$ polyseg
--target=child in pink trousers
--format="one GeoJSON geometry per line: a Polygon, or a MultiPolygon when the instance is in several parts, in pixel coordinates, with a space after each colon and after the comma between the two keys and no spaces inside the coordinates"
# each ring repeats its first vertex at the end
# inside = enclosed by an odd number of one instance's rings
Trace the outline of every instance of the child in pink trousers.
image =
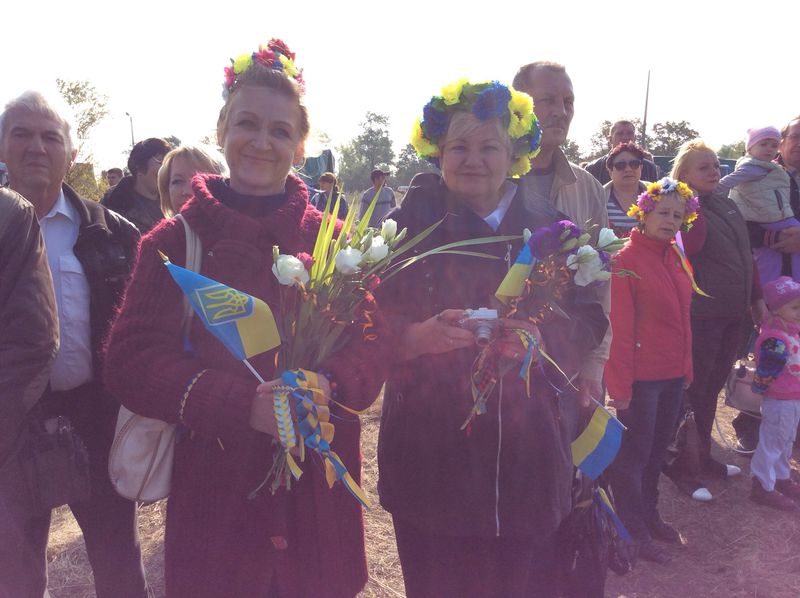
{"type": "Polygon", "coordinates": [[[752,386],[754,391],[764,394],[758,444],[751,463],[752,486],[751,499],[756,502],[774,508],[787,511],[797,511],[800,507],[800,486],[790,479],[790,459],[800,417],[800,284],[784,276],[764,284],[764,296],[771,315],[762,325],[760,334],[756,342],[757,367],[752,386]]]}

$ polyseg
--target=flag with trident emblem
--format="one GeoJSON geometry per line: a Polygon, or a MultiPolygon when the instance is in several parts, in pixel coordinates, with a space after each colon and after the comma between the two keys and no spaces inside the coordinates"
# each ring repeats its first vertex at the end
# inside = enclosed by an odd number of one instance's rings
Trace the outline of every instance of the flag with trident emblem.
{"type": "Polygon", "coordinates": [[[171,263],[166,255],[159,252],[172,277],[187,297],[196,313],[208,330],[218,338],[233,355],[243,361],[253,356],[270,350],[280,345],[280,338],[274,317],[268,305],[259,299],[196,273],[171,263]]]}

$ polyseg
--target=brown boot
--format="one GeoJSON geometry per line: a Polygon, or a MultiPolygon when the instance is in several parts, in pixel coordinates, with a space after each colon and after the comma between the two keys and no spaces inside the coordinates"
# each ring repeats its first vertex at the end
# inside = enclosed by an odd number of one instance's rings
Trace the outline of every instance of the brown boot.
{"type": "Polygon", "coordinates": [[[800,507],[790,498],[777,491],[766,491],[758,479],[754,477],[752,481],[752,486],[750,499],[757,503],[776,509],[784,511],[797,511],[800,507]]]}
{"type": "Polygon", "coordinates": [[[784,479],[780,480],[776,480],[775,486],[775,490],[781,494],[796,501],[800,501],[800,484],[798,484],[789,479],[784,479]]]}

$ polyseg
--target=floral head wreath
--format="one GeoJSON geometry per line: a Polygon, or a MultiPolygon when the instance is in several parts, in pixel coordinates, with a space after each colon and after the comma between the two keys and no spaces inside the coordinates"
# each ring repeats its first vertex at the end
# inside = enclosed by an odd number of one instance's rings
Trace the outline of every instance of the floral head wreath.
{"type": "Polygon", "coordinates": [[[297,82],[301,93],[304,93],[304,81],[302,75],[302,70],[295,67],[295,53],[291,52],[286,44],[279,39],[273,38],[265,46],[259,45],[258,51],[242,54],[235,59],[231,59],[231,66],[224,67],[225,79],[223,85],[223,98],[227,101],[237,82],[240,75],[241,75],[255,64],[259,64],[271,69],[284,72],[288,76],[297,82]]]}
{"type": "Polygon", "coordinates": [[[495,81],[476,83],[471,83],[465,78],[442,88],[442,94],[432,98],[423,110],[423,117],[416,122],[411,141],[416,153],[438,167],[440,154],[439,144],[446,133],[451,117],[458,111],[470,113],[482,122],[494,118],[500,119],[512,141],[512,165],[508,175],[515,177],[522,176],[530,170],[530,160],[539,153],[542,134],[540,125],[533,111],[533,100],[529,95],[495,81]]]}
{"type": "Polygon", "coordinates": [[[655,209],[657,203],[667,194],[676,193],[685,203],[685,210],[682,230],[687,231],[698,215],[699,202],[698,198],[686,183],[665,176],[660,181],[648,184],[645,192],[639,195],[636,203],[629,208],[627,215],[631,217],[637,217],[640,223],[644,222],[646,215],[655,209]]]}

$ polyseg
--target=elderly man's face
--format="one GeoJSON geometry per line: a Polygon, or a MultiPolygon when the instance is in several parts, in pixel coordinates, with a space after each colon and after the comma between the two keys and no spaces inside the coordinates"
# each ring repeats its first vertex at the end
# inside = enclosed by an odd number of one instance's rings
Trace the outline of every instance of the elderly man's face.
{"type": "Polygon", "coordinates": [[[610,135],[610,142],[612,148],[621,143],[627,143],[635,141],[635,128],[631,125],[625,124],[621,124],[616,126],[610,135]]]}
{"type": "Polygon", "coordinates": [[[74,158],[75,152],[68,149],[69,142],[63,124],[50,116],[23,108],[15,108],[5,114],[5,132],[0,143],[0,159],[7,164],[10,186],[24,195],[40,193],[42,189],[54,189],[60,186],[74,158]]]}
{"type": "Polygon", "coordinates": [[[791,124],[786,135],[780,143],[779,150],[785,164],[790,168],[796,171],[800,171],[800,120],[794,120],[791,124]]]}
{"type": "Polygon", "coordinates": [[[529,76],[522,90],[531,95],[534,101],[534,111],[541,124],[543,133],[542,145],[551,148],[558,147],[565,142],[574,113],[574,94],[570,78],[566,73],[544,68],[537,68],[529,76]]]}

